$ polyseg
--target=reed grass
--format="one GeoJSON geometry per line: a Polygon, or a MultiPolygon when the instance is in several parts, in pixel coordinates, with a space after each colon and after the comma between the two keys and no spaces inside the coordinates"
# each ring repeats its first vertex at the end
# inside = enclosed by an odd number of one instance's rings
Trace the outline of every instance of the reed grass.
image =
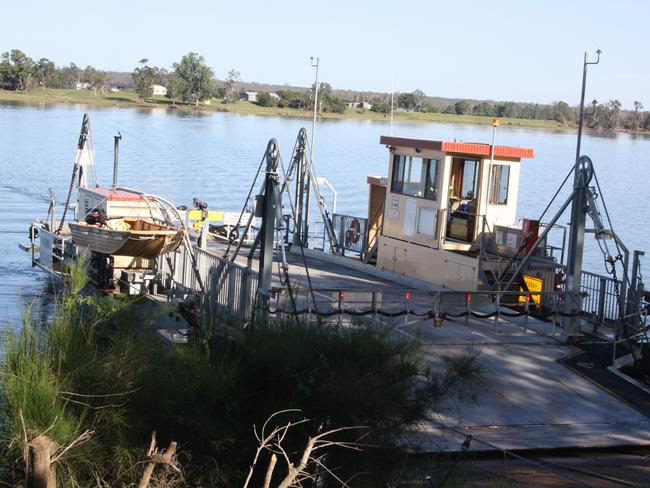
{"type": "MultiPolygon", "coordinates": [[[[405,425],[420,421],[437,402],[464,384],[474,388],[481,378],[474,351],[462,358],[447,361],[444,370],[428,371],[417,340],[396,338],[392,331],[355,326],[347,328],[300,323],[257,324],[243,331],[240,324],[218,323],[215,331],[239,329],[237,334],[217,333],[170,349],[163,346],[150,326],[133,312],[138,303],[80,293],[86,286],[82,262],[70,268],[67,285],[48,326],[36,327],[27,315],[21,331],[8,334],[4,343],[6,359],[1,366],[0,404],[5,423],[0,452],[3,482],[18,487],[24,480],[29,439],[45,431],[56,443],[59,451],[73,445],[54,465],[60,486],[87,487],[126,487],[138,482],[151,432],[156,429],[160,445],[177,441],[188,486],[240,486],[257,446],[252,426],[259,426],[275,411],[298,408],[312,422],[292,432],[285,441],[287,449],[297,449],[312,432],[324,427],[366,426],[368,443],[388,448],[405,425]],[[74,442],[90,430],[92,435],[76,446],[74,442]]],[[[358,478],[352,486],[375,486],[389,482],[396,456],[386,456],[387,451],[373,448],[362,452],[327,452],[342,477],[361,471],[372,473],[358,478]]]]}

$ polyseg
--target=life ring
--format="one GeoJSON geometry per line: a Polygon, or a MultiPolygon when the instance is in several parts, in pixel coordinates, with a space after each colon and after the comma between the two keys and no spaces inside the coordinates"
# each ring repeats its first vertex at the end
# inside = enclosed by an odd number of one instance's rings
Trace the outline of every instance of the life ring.
{"type": "Polygon", "coordinates": [[[346,240],[348,244],[354,244],[358,243],[361,235],[361,227],[360,222],[356,217],[351,222],[348,230],[346,234],[346,240]]]}

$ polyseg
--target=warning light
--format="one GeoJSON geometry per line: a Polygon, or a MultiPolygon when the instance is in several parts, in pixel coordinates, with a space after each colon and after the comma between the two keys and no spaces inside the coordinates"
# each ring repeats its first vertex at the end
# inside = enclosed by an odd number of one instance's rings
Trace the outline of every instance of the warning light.
{"type": "Polygon", "coordinates": [[[492,126],[494,127],[498,127],[500,124],[499,120],[497,118],[493,118],[492,121],[492,126]]]}
{"type": "Polygon", "coordinates": [[[345,292],[341,291],[339,293],[339,299],[342,300],[344,299],[344,293],[345,292]]]}
{"type": "Polygon", "coordinates": [[[411,298],[411,294],[408,290],[405,294],[405,298],[406,300],[410,300],[411,298]]]}

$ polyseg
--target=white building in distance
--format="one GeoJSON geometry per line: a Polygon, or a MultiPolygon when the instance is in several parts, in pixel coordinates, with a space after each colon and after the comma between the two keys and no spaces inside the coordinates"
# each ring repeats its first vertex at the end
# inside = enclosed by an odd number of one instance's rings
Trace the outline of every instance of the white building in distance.
{"type": "Polygon", "coordinates": [[[153,86],[152,84],[152,95],[155,96],[164,96],[167,94],[167,90],[165,86],[159,85],[154,84],[153,86]]]}

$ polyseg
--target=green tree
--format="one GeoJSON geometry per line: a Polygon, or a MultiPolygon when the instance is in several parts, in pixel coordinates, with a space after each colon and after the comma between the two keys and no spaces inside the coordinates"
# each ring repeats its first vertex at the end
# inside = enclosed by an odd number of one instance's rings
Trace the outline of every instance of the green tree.
{"type": "Polygon", "coordinates": [[[144,100],[151,97],[153,93],[153,85],[155,84],[157,75],[156,69],[147,65],[148,59],[144,58],[137,62],[141,65],[135,68],[131,75],[134,83],[135,91],[141,100],[144,100]]]}
{"type": "Polygon", "coordinates": [[[41,58],[35,63],[33,72],[36,79],[39,85],[44,89],[47,85],[50,80],[54,75],[56,71],[55,63],[46,58],[41,58]]]}
{"type": "Polygon", "coordinates": [[[178,98],[179,92],[180,82],[178,76],[174,73],[167,73],[163,84],[166,88],[166,92],[165,97],[171,100],[174,106],[174,99],[178,98]]]}
{"type": "Polygon", "coordinates": [[[610,110],[609,120],[608,121],[607,128],[611,129],[615,129],[618,127],[619,123],[621,107],[622,105],[620,101],[616,100],[611,100],[607,103],[610,110]]]}
{"type": "Polygon", "coordinates": [[[74,88],[74,84],[81,81],[81,69],[71,62],[69,65],[64,67],[60,69],[59,78],[60,82],[59,87],[62,88],[74,88]]]}
{"type": "Polygon", "coordinates": [[[225,86],[225,92],[224,103],[231,103],[236,102],[239,98],[239,94],[241,81],[240,74],[237,70],[231,69],[228,73],[225,86]]]}
{"type": "Polygon", "coordinates": [[[214,74],[211,68],[206,65],[203,57],[194,52],[190,52],[184,56],[179,63],[174,63],[175,74],[178,79],[178,90],[180,98],[184,101],[192,101],[197,108],[200,101],[211,97],[214,89],[213,85],[213,81],[214,74]]]}
{"type": "Polygon", "coordinates": [[[420,112],[424,111],[424,107],[426,99],[426,95],[425,94],[422,90],[416,89],[413,93],[413,95],[415,103],[415,110],[419,112],[420,112]]]}
{"type": "Polygon", "coordinates": [[[462,100],[457,102],[454,105],[454,113],[457,115],[464,115],[468,113],[470,109],[470,104],[466,101],[462,100]]]}
{"type": "Polygon", "coordinates": [[[408,110],[413,110],[416,106],[416,96],[412,93],[403,93],[398,96],[398,104],[397,102],[398,107],[408,110]]]}
{"type": "Polygon", "coordinates": [[[492,116],[496,115],[495,109],[494,109],[493,105],[487,102],[481,102],[472,107],[472,114],[479,116],[492,116]]]}
{"type": "Polygon", "coordinates": [[[373,112],[380,113],[390,113],[391,108],[389,103],[382,99],[378,98],[377,98],[372,101],[372,106],[370,110],[373,112]]]}
{"type": "Polygon", "coordinates": [[[562,101],[557,101],[559,102],[554,103],[552,109],[552,118],[558,122],[563,123],[573,122],[575,118],[575,115],[573,110],[567,103],[562,101]]]}
{"type": "Polygon", "coordinates": [[[274,100],[268,92],[258,92],[256,98],[256,103],[261,106],[264,107],[270,107],[274,105],[274,100]]]}
{"type": "Polygon", "coordinates": [[[0,64],[0,81],[6,87],[12,90],[18,90],[25,92],[30,89],[33,79],[34,65],[34,61],[20,50],[15,49],[10,51],[2,53],[0,64]]]}
{"type": "Polygon", "coordinates": [[[107,76],[105,72],[96,69],[89,65],[85,69],[83,72],[82,79],[83,82],[88,83],[90,89],[95,97],[100,91],[103,92],[106,86],[107,82],[107,76]]]}
{"type": "Polygon", "coordinates": [[[641,110],[643,109],[643,104],[639,101],[634,101],[633,104],[633,114],[632,112],[633,120],[633,129],[638,131],[641,114],[641,110]]]}

